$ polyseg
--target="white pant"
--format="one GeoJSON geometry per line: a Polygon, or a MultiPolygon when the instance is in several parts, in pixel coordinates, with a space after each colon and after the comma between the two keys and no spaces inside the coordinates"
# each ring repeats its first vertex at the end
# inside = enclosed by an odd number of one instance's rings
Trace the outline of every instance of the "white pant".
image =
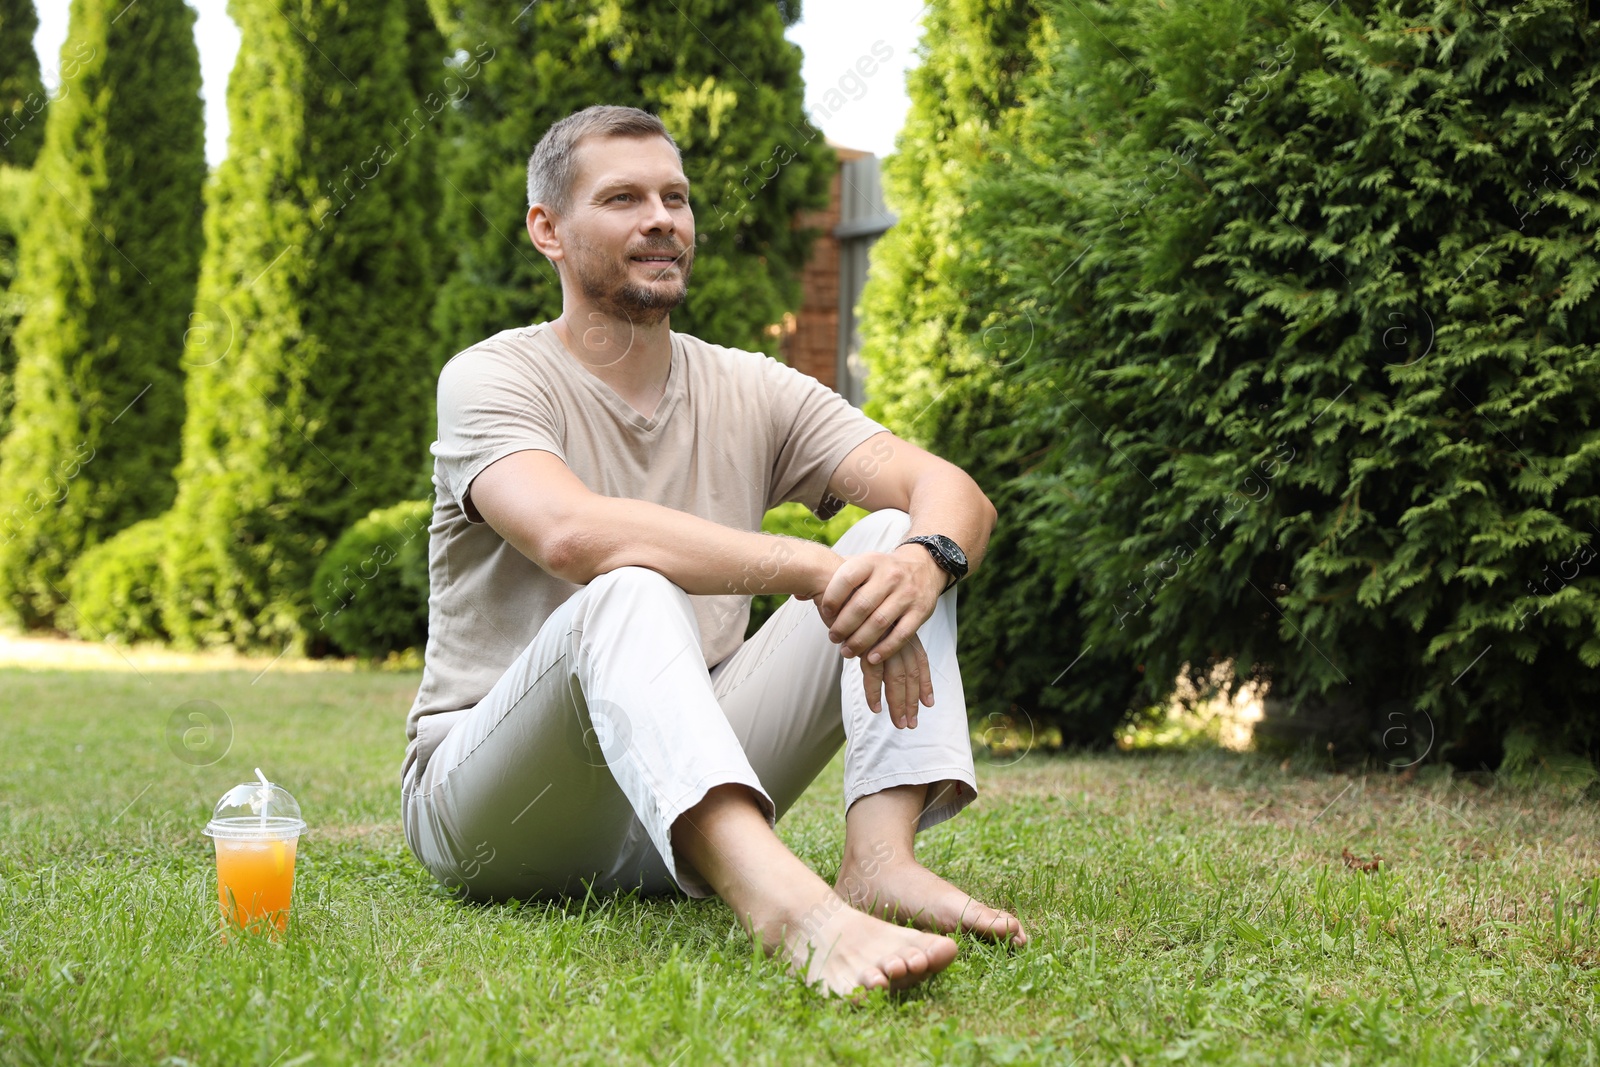
{"type": "MultiPolygon", "coordinates": [[[[675,859],[669,834],[673,822],[717,784],[744,783],[756,792],[770,825],[786,811],[845,742],[845,811],[859,797],[896,785],[934,783],[918,831],[950,818],[976,797],[974,765],[956,653],[956,596],[949,590],[919,631],[932,671],[935,706],[920,708],[916,729],[900,729],[866,705],[859,658],[843,659],[812,602],[789,599],[736,652],[707,672],[691,603],[683,590],[656,571],[628,565],[599,576],[559,607],[482,701],[461,713],[426,763],[414,765],[402,785],[403,826],[408,845],[426,869],[460,897],[476,899],[534,898],[635,887],[654,893],[677,887],[697,898],[713,893],[695,870],[675,859]]],[[[836,544],[841,555],[890,550],[904,538],[911,522],[905,512],[887,508],[864,517],[836,544]]]]}

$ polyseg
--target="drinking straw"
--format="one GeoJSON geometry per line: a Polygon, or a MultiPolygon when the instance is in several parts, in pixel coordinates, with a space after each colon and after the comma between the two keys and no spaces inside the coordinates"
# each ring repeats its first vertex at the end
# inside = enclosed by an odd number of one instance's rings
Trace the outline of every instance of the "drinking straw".
{"type": "Polygon", "coordinates": [[[258,766],[254,771],[262,784],[262,802],[260,827],[265,830],[270,798],[271,784],[258,766]]]}

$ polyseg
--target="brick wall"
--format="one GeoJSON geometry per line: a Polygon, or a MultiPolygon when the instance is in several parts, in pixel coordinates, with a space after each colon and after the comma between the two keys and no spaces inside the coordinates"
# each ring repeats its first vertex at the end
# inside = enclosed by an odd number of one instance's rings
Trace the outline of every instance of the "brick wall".
{"type": "MultiPolygon", "coordinates": [[[[831,180],[829,205],[822,210],[800,214],[795,221],[796,228],[815,226],[822,230],[813,245],[813,251],[802,273],[802,301],[798,312],[778,327],[782,334],[780,350],[785,363],[833,388],[837,388],[839,309],[839,243],[832,233],[840,218],[841,180],[837,168],[831,180]]],[[[869,154],[828,142],[838,160],[856,159],[869,154]]]]}

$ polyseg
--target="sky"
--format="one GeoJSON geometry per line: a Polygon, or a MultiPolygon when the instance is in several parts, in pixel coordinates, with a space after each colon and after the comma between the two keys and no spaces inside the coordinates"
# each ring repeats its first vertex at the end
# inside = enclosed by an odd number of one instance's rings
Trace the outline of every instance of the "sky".
{"type": "MultiPolygon", "coordinates": [[[[905,89],[905,72],[916,63],[915,52],[925,0],[803,0],[803,20],[791,28],[787,37],[802,48],[807,110],[814,124],[835,142],[882,156],[889,154],[910,104],[905,89]]],[[[207,162],[214,166],[226,156],[227,118],[224,98],[227,78],[239,46],[240,34],[226,12],[226,0],[189,0],[198,15],[196,27],[205,102],[207,162]]],[[[67,34],[68,3],[36,2],[41,25],[34,40],[47,90],[58,85],[60,48],[67,34]]]]}

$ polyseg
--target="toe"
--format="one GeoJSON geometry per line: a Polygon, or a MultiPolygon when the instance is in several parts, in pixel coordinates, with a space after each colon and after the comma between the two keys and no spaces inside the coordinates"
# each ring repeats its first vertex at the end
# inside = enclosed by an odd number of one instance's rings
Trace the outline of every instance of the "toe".
{"type": "Polygon", "coordinates": [[[882,969],[875,967],[869,967],[862,973],[860,988],[869,991],[876,989],[886,989],[891,987],[893,982],[890,976],[882,969]]]}

